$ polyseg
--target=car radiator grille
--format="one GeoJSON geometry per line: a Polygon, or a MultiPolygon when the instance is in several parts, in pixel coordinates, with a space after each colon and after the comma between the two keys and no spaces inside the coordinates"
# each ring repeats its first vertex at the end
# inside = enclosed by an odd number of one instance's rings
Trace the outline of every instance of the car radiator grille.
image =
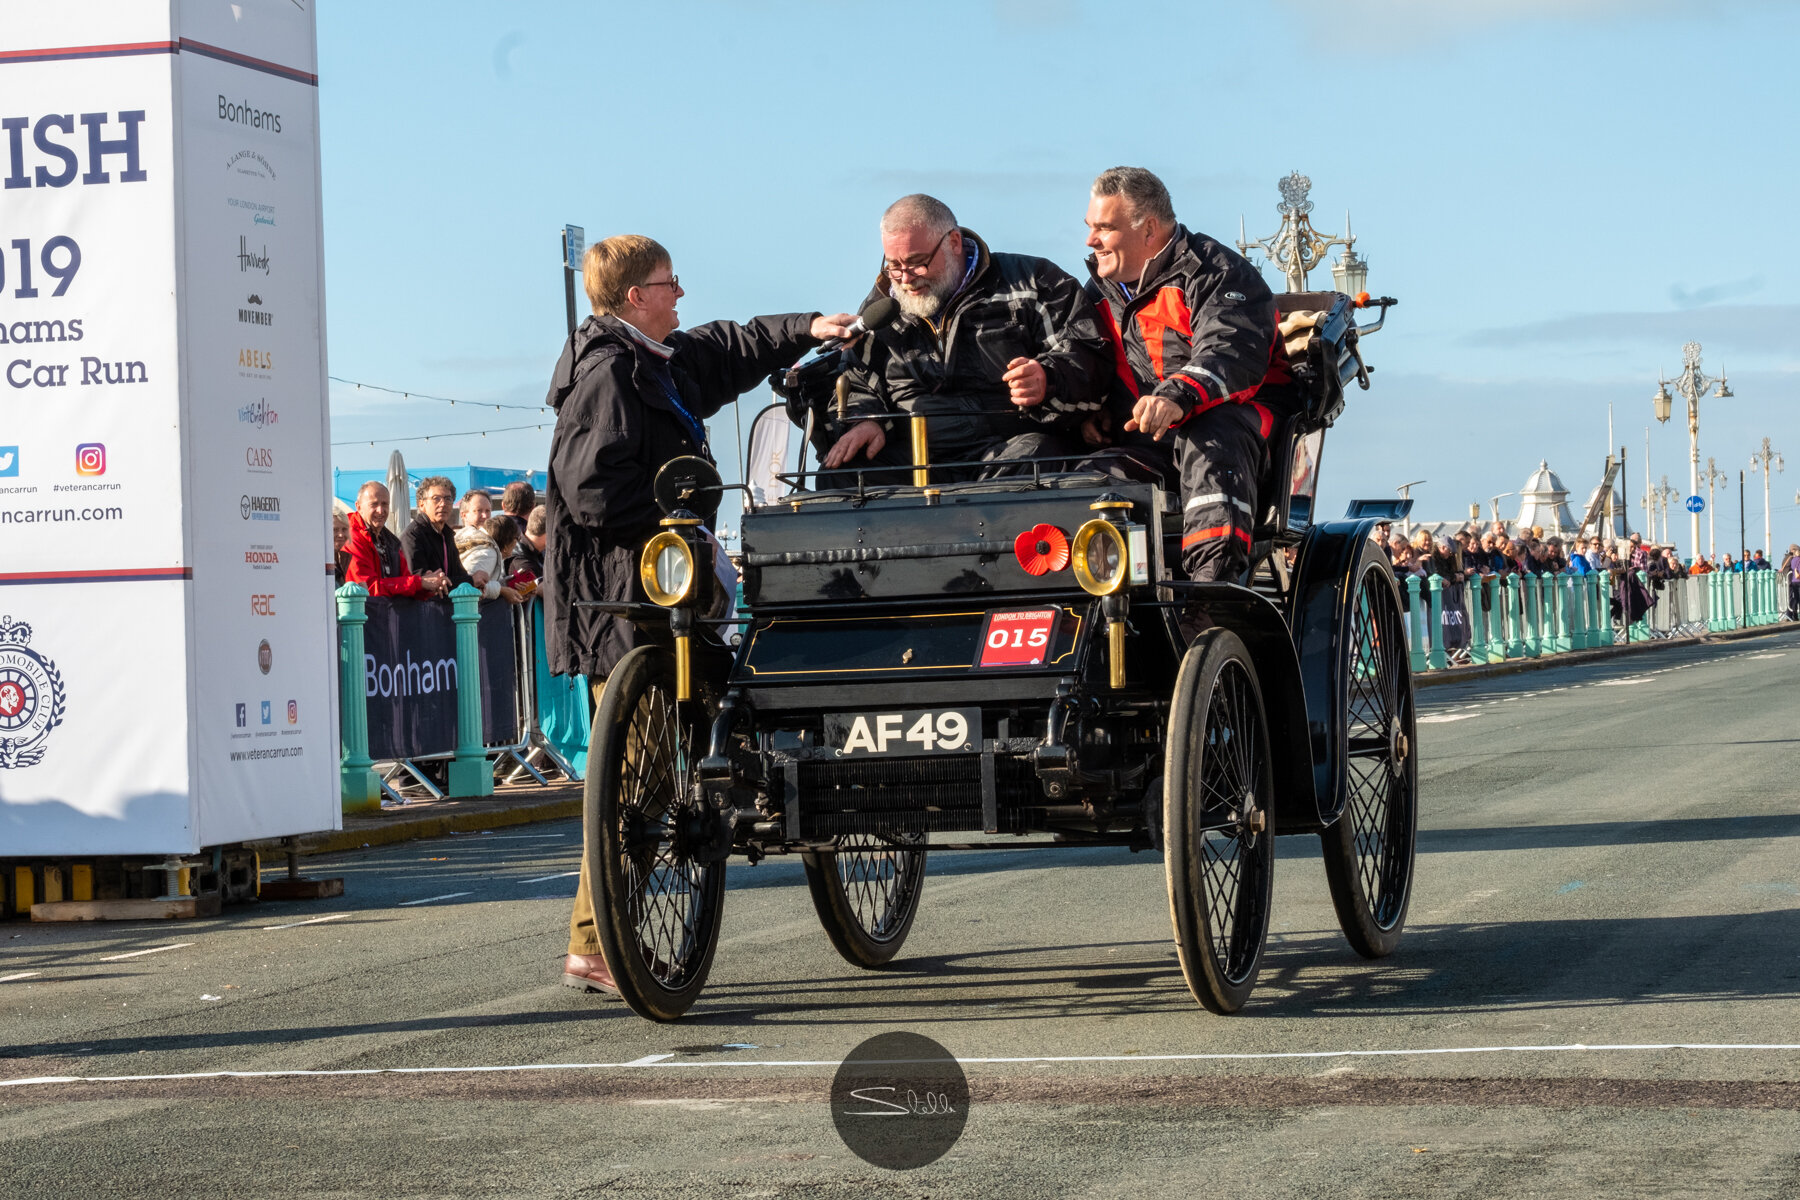
{"type": "MultiPolygon", "coordinates": [[[[817,837],[855,833],[983,831],[981,756],[967,754],[911,759],[871,759],[855,762],[799,762],[798,786],[802,837],[817,837]]],[[[1041,788],[1028,759],[1000,756],[994,760],[999,831],[1016,832],[1024,827],[1022,808],[1044,803],[1041,788]]]]}

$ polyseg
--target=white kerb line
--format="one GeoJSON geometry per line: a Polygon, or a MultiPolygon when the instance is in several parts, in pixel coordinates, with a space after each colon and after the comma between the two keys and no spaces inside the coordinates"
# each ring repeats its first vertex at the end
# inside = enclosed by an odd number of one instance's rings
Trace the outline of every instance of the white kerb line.
{"type": "Polygon", "coordinates": [[[398,907],[422,905],[444,900],[466,896],[473,894],[470,890],[431,897],[399,902],[398,907]]]}
{"type": "Polygon", "coordinates": [[[0,983],[6,983],[24,979],[41,975],[41,971],[23,971],[1,976],[0,977],[0,983]]]}
{"type": "MultiPolygon", "coordinates": [[[[1712,1051],[1761,1051],[1800,1052],[1800,1043],[1648,1043],[1644,1044],[1566,1044],[1433,1048],[1137,1055],[960,1057],[953,1060],[962,1065],[997,1064],[1183,1061],[1255,1061],[1371,1057],[1398,1057],[1500,1053],[1712,1051]]],[[[669,1061],[671,1053],[651,1054],[630,1062],[528,1064],[476,1066],[226,1071],[98,1077],[54,1076],[0,1080],[0,1087],[76,1083],[104,1083],[236,1078],[323,1077],[386,1075],[416,1075],[677,1068],[763,1067],[839,1067],[843,1060],[781,1060],[669,1061]]],[[[858,1065],[920,1065],[944,1061],[940,1059],[869,1060],[858,1065]]]]}
{"type": "Polygon", "coordinates": [[[518,882],[521,886],[529,884],[538,883],[561,878],[574,877],[579,875],[579,871],[570,871],[521,881],[518,882]]]}
{"type": "Polygon", "coordinates": [[[194,945],[194,943],[178,943],[104,957],[99,961],[108,962],[130,959],[194,945]]]}
{"type": "Polygon", "coordinates": [[[315,924],[347,918],[354,914],[346,913],[341,913],[300,921],[263,927],[264,930],[280,930],[315,924]]]}

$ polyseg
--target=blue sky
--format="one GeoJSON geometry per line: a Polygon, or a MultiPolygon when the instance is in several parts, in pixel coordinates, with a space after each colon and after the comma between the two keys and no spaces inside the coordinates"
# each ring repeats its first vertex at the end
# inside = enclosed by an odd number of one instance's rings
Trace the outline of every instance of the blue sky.
{"type": "MultiPolygon", "coordinates": [[[[1615,442],[1629,445],[1630,497],[1641,493],[1646,425],[1653,472],[1685,490],[1688,442],[1681,416],[1655,427],[1649,406],[1658,372],[1679,370],[1683,341],[1701,341],[1708,371],[1729,370],[1736,399],[1702,401],[1701,452],[1732,472],[1730,523],[1737,514],[1736,475],[1765,436],[1796,455],[1796,471],[1775,475],[1775,543],[1800,540],[1800,452],[1791,400],[1800,377],[1800,305],[1783,284],[1800,160],[1792,153],[1800,96],[1792,81],[1800,6],[1768,0],[1516,0],[1105,4],[1068,0],[975,0],[882,5],[808,0],[659,0],[655,3],[401,3],[320,5],[319,35],[330,363],[335,376],[488,404],[537,404],[565,334],[556,233],[565,222],[584,225],[590,241],[615,232],[646,232],[670,247],[687,291],[683,321],[855,306],[875,273],[879,211],[904,192],[932,191],[997,248],[1046,256],[1080,273],[1087,183],[1103,167],[1128,162],[1158,171],[1188,226],[1235,239],[1241,213],[1253,238],[1276,229],[1276,179],[1297,168],[1312,178],[1315,223],[1337,233],[1348,208],[1374,291],[1403,301],[1366,347],[1376,386],[1355,396],[1325,445],[1324,509],[1419,478],[1417,515],[1443,520],[1518,486],[1543,457],[1583,496],[1597,482],[1613,404],[1615,442]]],[[[402,400],[333,384],[333,437],[338,467],[379,466],[396,444],[414,465],[543,466],[549,429],[444,439],[443,434],[532,423],[536,413],[402,400]]],[[[1750,544],[1761,544],[1761,481],[1751,475],[1750,544]]],[[[713,430],[723,460],[736,432],[727,412],[713,430]]]]}

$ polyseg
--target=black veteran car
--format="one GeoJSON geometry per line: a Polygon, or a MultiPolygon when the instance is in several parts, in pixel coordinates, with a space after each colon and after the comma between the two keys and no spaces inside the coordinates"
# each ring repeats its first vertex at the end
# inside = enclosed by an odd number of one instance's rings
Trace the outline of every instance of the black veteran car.
{"type": "Polygon", "coordinates": [[[1117,846],[1163,854],[1176,950],[1193,996],[1217,1014],[1241,1009],[1254,985],[1269,925],[1276,835],[1317,836],[1340,924],[1356,952],[1378,958],[1396,946],[1410,902],[1417,811],[1413,692],[1399,594],[1386,556],[1368,538],[1377,518],[1401,516],[1405,502],[1355,502],[1345,520],[1319,521],[1314,511],[1320,448],[1352,381],[1369,386],[1358,343],[1386,318],[1357,326],[1357,301],[1331,292],[1280,296],[1290,375],[1260,493],[1251,570],[1240,583],[1191,583],[1180,574],[1180,497],[1169,491],[1055,463],[1025,463],[1003,478],[953,484],[950,465],[929,462],[929,430],[913,417],[914,469],[909,479],[839,469],[824,488],[803,468],[777,501],[749,505],[742,519],[742,609],[729,614],[712,567],[714,551],[683,502],[720,482],[707,463],[677,459],[657,480],[666,520],[641,555],[648,604],[604,606],[659,635],[616,666],[595,716],[586,783],[586,858],[604,954],[626,1003],[649,1019],[678,1019],[704,987],[718,942],[728,860],[799,853],[820,920],[843,958],[866,969],[889,963],[904,944],[922,896],[927,855],[1000,846],[1117,846]]]}

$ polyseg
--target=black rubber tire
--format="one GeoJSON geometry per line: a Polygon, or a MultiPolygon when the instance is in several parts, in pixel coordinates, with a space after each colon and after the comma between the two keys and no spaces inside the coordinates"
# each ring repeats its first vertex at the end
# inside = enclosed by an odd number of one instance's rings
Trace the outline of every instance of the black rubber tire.
{"type": "Polygon", "coordinates": [[[1343,783],[1345,802],[1338,819],[1321,834],[1328,885],[1343,933],[1358,954],[1371,959],[1391,955],[1401,937],[1410,900],[1416,855],[1417,807],[1416,717],[1411,668],[1398,592],[1387,559],[1371,546],[1358,565],[1338,689],[1347,733],[1343,783]]]}
{"type": "Polygon", "coordinates": [[[678,720],[672,654],[663,648],[646,646],[630,651],[610,673],[593,721],[584,791],[584,852],[602,951],[622,998],[637,1014],[656,1021],[675,1021],[688,1010],[705,984],[717,946],[725,887],[725,860],[702,862],[691,850],[716,829],[691,803],[686,785],[694,745],[711,718],[698,701],[683,703],[678,720]]]}
{"type": "Polygon", "coordinates": [[[835,851],[805,851],[801,857],[814,906],[831,943],[850,964],[875,969],[890,963],[906,939],[917,911],[925,874],[927,852],[921,836],[915,846],[899,839],[865,835],[840,836],[835,851]]]}
{"type": "Polygon", "coordinates": [[[1202,632],[1183,658],[1173,695],[1165,752],[1163,827],[1166,880],[1178,957],[1191,993],[1209,1011],[1227,1015],[1242,1009],[1254,987],[1270,922],[1274,852],[1272,821],[1273,778],[1266,718],[1255,667],[1238,635],[1217,627],[1202,632]]]}

